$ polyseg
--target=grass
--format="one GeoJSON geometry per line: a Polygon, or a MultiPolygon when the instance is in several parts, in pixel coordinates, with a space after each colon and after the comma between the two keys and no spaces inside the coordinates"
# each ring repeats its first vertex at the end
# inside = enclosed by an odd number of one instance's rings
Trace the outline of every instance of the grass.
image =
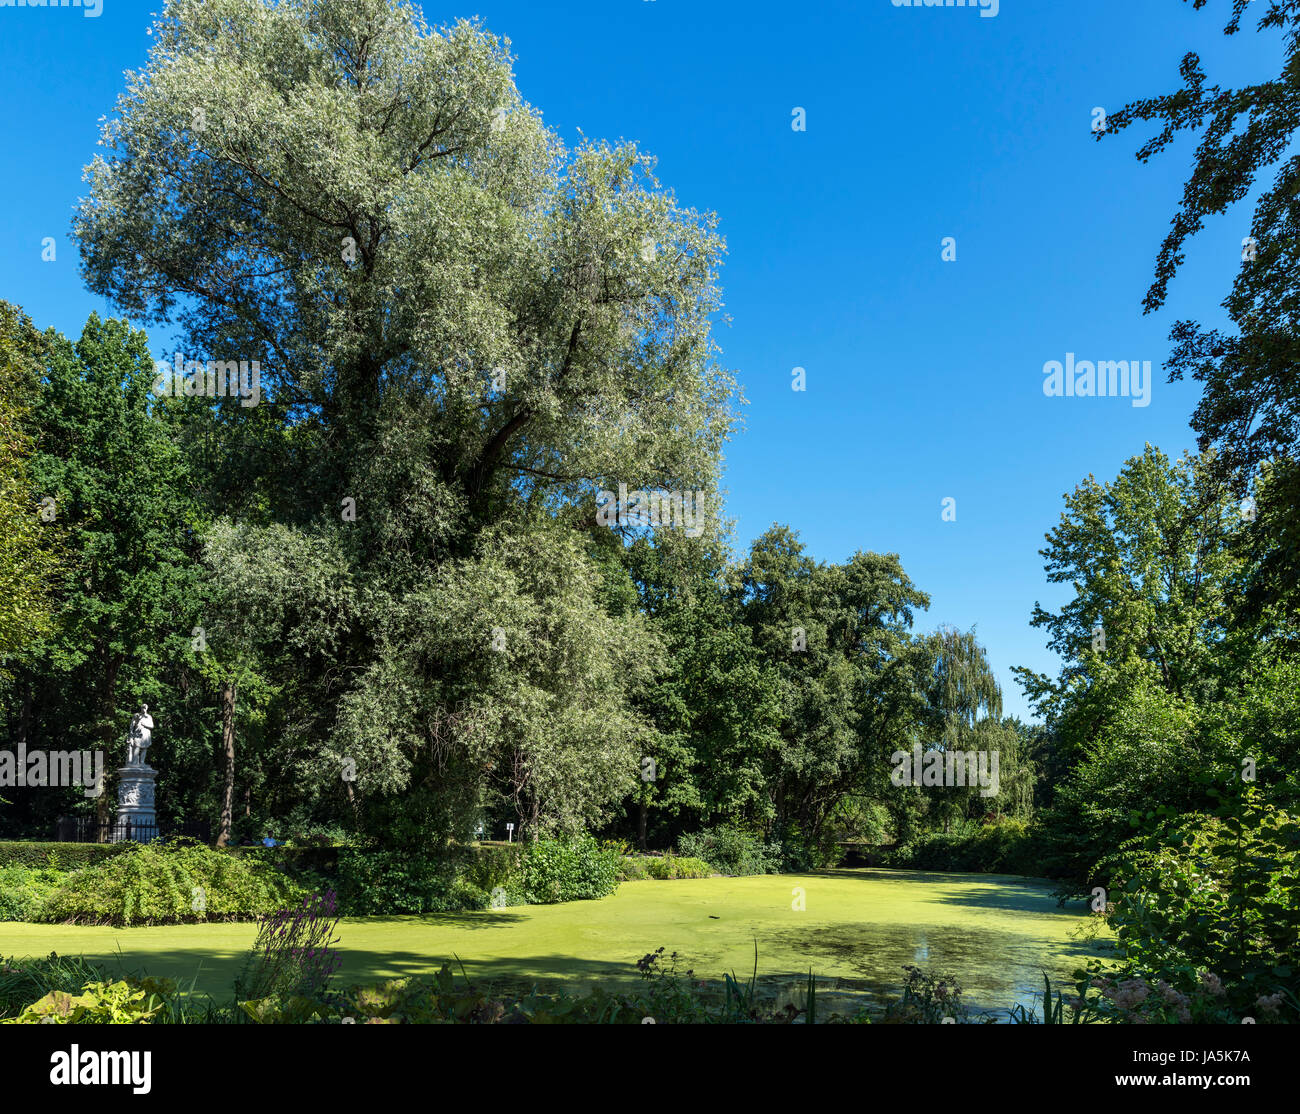
{"type": "MultiPolygon", "coordinates": [[[[757,942],[762,978],[806,981],[810,967],[816,973],[818,1005],[831,1003],[837,979],[868,990],[897,992],[904,964],[940,967],[959,976],[969,1005],[1004,1009],[1040,994],[1044,971],[1062,981],[1098,947],[1071,938],[1072,931],[1087,919],[1085,903],[1059,910],[1047,884],[1019,877],[863,869],[820,874],[627,882],[604,900],[420,916],[345,918],[339,925],[342,982],[371,982],[394,976],[435,973],[444,960],[459,955],[469,976],[525,989],[533,983],[579,991],[614,978],[636,982],[635,960],[662,944],[678,952],[699,977],[722,979],[728,971],[749,971],[757,942]],[[805,911],[792,910],[792,889],[804,889],[805,911]]],[[[216,995],[226,996],[257,930],[255,923],[119,928],[0,922],[0,956],[82,955],[115,971],[175,978],[216,995]]]]}

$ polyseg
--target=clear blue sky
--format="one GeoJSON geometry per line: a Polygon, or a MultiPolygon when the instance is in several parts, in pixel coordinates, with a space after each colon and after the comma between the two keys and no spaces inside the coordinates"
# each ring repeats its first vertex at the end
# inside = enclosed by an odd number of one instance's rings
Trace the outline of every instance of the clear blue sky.
{"type": "MultiPolygon", "coordinates": [[[[1090,473],[1107,480],[1149,440],[1174,455],[1195,445],[1188,424],[1198,388],[1163,382],[1169,325],[1180,316],[1217,321],[1249,225],[1247,209],[1213,223],[1193,245],[1164,313],[1143,318],[1140,303],[1191,160],[1187,141],[1146,167],[1136,163],[1137,132],[1095,144],[1090,133],[1091,112],[1173,89],[1183,53],[1198,50],[1213,80],[1229,84],[1276,73],[1281,51],[1273,38],[1221,35],[1229,0],[1198,14],[1180,0],[1002,0],[995,19],[973,10],[894,8],[888,0],[816,0],[802,5],[730,0],[473,0],[467,5],[425,3],[431,24],[478,14],[487,28],[512,40],[521,92],[563,137],[631,138],[660,158],[659,175],[684,204],[718,211],[730,251],[722,279],[731,322],[717,336],[749,399],[745,429],[729,448],[726,483],[742,546],[776,520],[794,526],[817,558],[838,562],[858,548],[895,553],[933,603],[918,625],[976,626],[1003,683],[1008,711],[1028,714],[1010,666],[1057,667],[1028,621],[1035,599],[1054,606],[1063,596],[1045,581],[1039,550],[1068,490],[1090,473]],[[1150,406],[1136,409],[1127,399],[1044,398],[1042,366],[1071,352],[1087,360],[1151,359],[1155,372],[1150,406]],[[807,393],[790,390],[793,367],[807,369],[807,393]],[[957,262],[941,261],[941,240],[956,237],[957,262]],[[807,132],[791,130],[793,107],[807,110],[807,132]],[[941,521],[943,498],[956,499],[957,522],[941,521]]],[[[154,3],[106,0],[98,19],[73,8],[0,10],[0,100],[6,105],[0,199],[0,297],[22,304],[36,322],[76,335],[90,310],[109,308],[83,290],[68,227],[101,114],[110,112],[125,69],[143,65],[154,3]],[[56,237],[57,261],[41,262],[42,237],[56,237]]]]}

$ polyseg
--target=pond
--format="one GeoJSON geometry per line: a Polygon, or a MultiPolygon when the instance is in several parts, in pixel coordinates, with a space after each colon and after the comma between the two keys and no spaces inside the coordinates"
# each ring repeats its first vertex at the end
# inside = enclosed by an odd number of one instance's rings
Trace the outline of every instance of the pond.
{"type": "MultiPolygon", "coordinates": [[[[1090,917],[1082,900],[1058,909],[1050,883],[1014,876],[930,873],[863,868],[812,874],[623,883],[616,894],[600,901],[423,916],[347,918],[338,927],[344,961],[339,978],[351,982],[430,972],[456,955],[470,975],[524,990],[533,983],[577,990],[613,980],[636,981],[635,960],[663,945],[701,978],[720,978],[727,971],[749,980],[757,942],[760,982],[791,982],[810,970],[827,982],[818,994],[827,1005],[839,1004],[837,991],[896,996],[909,964],[958,977],[969,1006],[1003,1011],[1042,992],[1043,970],[1060,983],[1090,957],[1105,955],[1105,945],[1082,931],[1090,917]]],[[[250,923],[121,929],[0,922],[0,955],[84,954],[119,969],[196,980],[198,988],[224,998],[257,929],[250,923]]]]}

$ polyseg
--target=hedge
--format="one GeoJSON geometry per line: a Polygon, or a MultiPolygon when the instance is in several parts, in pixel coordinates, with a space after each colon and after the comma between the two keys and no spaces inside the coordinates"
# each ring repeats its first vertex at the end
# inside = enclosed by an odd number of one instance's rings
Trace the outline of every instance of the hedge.
{"type": "Polygon", "coordinates": [[[133,845],[127,842],[109,843],[45,842],[0,841],[0,867],[15,865],[34,869],[51,868],[70,871],[100,864],[108,859],[129,849],[133,845]]]}

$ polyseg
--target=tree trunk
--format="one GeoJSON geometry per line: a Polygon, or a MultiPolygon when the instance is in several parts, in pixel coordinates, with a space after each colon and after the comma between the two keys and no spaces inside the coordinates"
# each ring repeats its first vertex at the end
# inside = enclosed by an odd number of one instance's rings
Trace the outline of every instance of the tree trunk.
{"type": "Polygon", "coordinates": [[[638,843],[639,847],[643,852],[646,848],[646,836],[648,809],[647,803],[643,800],[639,805],[638,830],[638,843]]]}
{"type": "Polygon", "coordinates": [[[234,680],[229,680],[222,685],[221,691],[222,713],[222,737],[224,760],[224,778],[220,824],[216,847],[226,847],[230,841],[233,818],[234,783],[235,769],[235,740],[234,717],[237,695],[234,680]]]}

